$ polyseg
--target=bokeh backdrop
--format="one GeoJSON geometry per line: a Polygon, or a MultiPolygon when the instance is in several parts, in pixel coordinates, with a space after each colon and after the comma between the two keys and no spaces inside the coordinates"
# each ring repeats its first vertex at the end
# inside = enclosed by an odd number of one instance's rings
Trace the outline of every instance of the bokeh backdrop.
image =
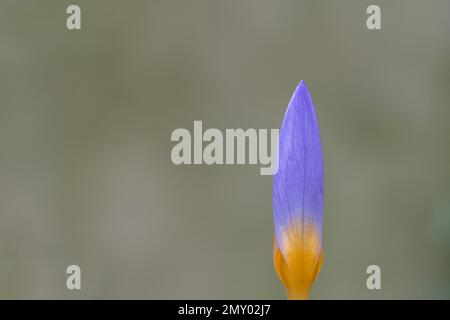
{"type": "Polygon", "coordinates": [[[205,128],[278,128],[293,90],[301,78],[307,82],[315,102],[321,128],[325,168],[324,265],[312,293],[312,299],[346,298],[366,299],[450,298],[450,2],[446,0],[361,1],[239,0],[118,1],[2,0],[0,4],[0,298],[237,298],[280,299],[285,297],[272,265],[272,177],[259,175],[259,166],[175,166],[170,159],[172,131],[177,128],[193,129],[193,120],[202,120],[205,128]],[[65,286],[67,265],[78,264],[82,271],[82,291],[68,291],[65,286]],[[366,268],[373,263],[382,267],[382,290],[372,292],[366,288],[366,268]],[[66,30],[66,7],[71,4],[81,5],[82,31],[66,30]],[[366,30],[367,5],[378,4],[382,11],[382,31],[366,30]]]}

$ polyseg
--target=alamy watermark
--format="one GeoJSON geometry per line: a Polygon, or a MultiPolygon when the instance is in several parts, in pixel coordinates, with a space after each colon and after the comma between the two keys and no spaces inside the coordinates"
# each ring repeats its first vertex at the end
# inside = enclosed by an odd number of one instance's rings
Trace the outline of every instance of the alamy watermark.
{"type": "Polygon", "coordinates": [[[380,290],[381,288],[381,268],[377,265],[369,265],[366,270],[366,273],[370,276],[367,278],[366,285],[369,290],[375,290],[373,289],[380,290]]]}
{"type": "Polygon", "coordinates": [[[188,129],[182,128],[175,129],[171,135],[171,141],[177,142],[173,147],[171,153],[171,159],[173,163],[177,165],[204,164],[208,165],[239,164],[237,165],[250,164],[255,165],[260,163],[260,175],[273,175],[277,173],[278,169],[278,145],[279,129],[270,129],[270,144],[269,141],[269,129],[225,129],[225,133],[218,129],[214,128],[206,129],[203,133],[203,125],[202,121],[194,121],[193,136],[188,129]]]}
{"type": "Polygon", "coordinates": [[[69,265],[66,269],[66,274],[70,275],[66,278],[66,288],[70,290],[81,290],[81,268],[77,265],[69,265]]]}

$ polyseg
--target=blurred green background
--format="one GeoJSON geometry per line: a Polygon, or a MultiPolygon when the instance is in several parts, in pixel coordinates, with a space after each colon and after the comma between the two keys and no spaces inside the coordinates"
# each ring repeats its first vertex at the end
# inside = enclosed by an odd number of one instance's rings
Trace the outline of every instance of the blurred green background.
{"type": "Polygon", "coordinates": [[[173,166],[170,157],[172,131],[177,128],[192,129],[194,120],[202,120],[205,128],[278,128],[293,90],[301,78],[307,82],[315,102],[321,127],[325,168],[324,265],[312,293],[312,298],[324,299],[339,298],[450,298],[450,1],[420,1],[287,1],[260,0],[120,1],[2,0],[0,4],[0,298],[275,298],[286,297],[272,266],[272,176],[259,176],[259,166],[173,166]],[[72,3],[82,6],[82,31],[66,30],[66,7],[72,3]],[[72,263],[82,268],[82,291],[67,291],[65,269],[72,263]],[[379,4],[382,11],[382,31],[366,30],[367,5],[379,4]],[[380,265],[382,290],[369,291],[366,287],[366,267],[372,264],[380,265]]]}

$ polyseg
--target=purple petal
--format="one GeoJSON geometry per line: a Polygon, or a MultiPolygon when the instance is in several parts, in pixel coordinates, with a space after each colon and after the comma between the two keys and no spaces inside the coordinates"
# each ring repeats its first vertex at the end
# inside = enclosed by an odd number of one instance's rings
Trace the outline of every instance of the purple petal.
{"type": "Polygon", "coordinates": [[[279,142],[279,168],[277,173],[274,177],[274,188],[273,199],[275,232],[278,246],[283,254],[285,249],[281,240],[283,234],[296,223],[301,226],[301,232],[306,232],[306,228],[317,232],[321,240],[322,228],[323,196],[323,165],[319,126],[313,102],[309,90],[302,80],[297,87],[288,105],[280,131],[279,142]]]}

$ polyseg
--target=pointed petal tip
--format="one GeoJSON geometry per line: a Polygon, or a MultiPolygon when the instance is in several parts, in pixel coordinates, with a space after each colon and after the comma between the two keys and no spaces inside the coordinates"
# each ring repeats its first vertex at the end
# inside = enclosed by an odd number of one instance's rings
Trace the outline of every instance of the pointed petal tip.
{"type": "MultiPolygon", "coordinates": [[[[291,118],[295,118],[300,116],[303,119],[307,119],[313,114],[315,109],[313,103],[311,94],[307,85],[305,81],[301,80],[298,84],[293,93],[286,109],[284,117],[282,122],[282,126],[291,118]]],[[[302,121],[296,121],[298,125],[302,121]]]]}
{"type": "Polygon", "coordinates": [[[308,87],[305,81],[306,80],[301,80],[298,84],[296,90],[296,91],[299,90],[308,90],[308,87]]]}
{"type": "Polygon", "coordinates": [[[310,97],[310,92],[308,87],[305,81],[303,80],[301,80],[294,91],[293,98],[306,97],[310,97]]]}

